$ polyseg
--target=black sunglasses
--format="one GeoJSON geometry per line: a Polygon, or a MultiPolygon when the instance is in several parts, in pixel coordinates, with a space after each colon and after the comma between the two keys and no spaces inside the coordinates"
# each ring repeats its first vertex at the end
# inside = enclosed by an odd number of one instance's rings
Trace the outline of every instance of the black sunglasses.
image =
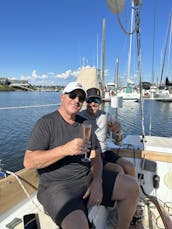
{"type": "Polygon", "coordinates": [[[86,99],[87,104],[88,103],[92,103],[93,102],[99,104],[101,104],[101,99],[99,98],[94,97],[86,99]]]}
{"type": "Polygon", "coordinates": [[[85,96],[83,95],[72,92],[68,92],[70,93],[66,93],[64,94],[68,94],[69,98],[73,100],[73,98],[74,100],[77,96],[79,100],[79,102],[83,103],[85,100],[85,96]]]}

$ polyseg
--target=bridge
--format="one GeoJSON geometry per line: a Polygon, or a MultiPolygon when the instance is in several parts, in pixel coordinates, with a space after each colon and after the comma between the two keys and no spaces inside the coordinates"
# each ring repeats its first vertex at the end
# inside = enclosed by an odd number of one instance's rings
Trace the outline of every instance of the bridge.
{"type": "Polygon", "coordinates": [[[22,80],[11,80],[9,81],[10,85],[11,86],[15,88],[19,88],[20,89],[29,91],[33,91],[34,90],[30,88],[30,83],[29,85],[28,81],[22,80]]]}
{"type": "Polygon", "coordinates": [[[30,84],[27,85],[23,84],[15,83],[11,83],[10,86],[17,88],[19,88],[23,90],[29,91],[33,91],[33,89],[29,88],[30,84]]]}

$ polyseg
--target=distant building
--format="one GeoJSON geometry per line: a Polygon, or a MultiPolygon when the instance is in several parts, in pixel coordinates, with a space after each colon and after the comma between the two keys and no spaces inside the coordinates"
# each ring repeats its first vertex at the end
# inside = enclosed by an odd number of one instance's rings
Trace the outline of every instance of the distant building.
{"type": "Polygon", "coordinates": [[[10,83],[8,79],[9,78],[2,77],[4,78],[0,78],[0,83],[4,85],[8,86],[10,83]]]}
{"type": "Polygon", "coordinates": [[[14,80],[3,77],[4,78],[0,78],[0,83],[4,85],[6,85],[15,86],[16,84],[16,86],[19,85],[27,87],[31,85],[32,84],[29,84],[27,80],[14,80]]]}

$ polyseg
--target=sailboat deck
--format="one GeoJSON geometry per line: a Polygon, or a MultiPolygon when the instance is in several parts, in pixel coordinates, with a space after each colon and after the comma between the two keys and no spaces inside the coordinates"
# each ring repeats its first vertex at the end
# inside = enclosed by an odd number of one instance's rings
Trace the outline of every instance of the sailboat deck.
{"type": "Polygon", "coordinates": [[[141,136],[137,135],[129,135],[123,140],[122,144],[118,145],[116,145],[112,142],[108,143],[109,148],[124,149],[128,148],[133,149],[133,148],[137,150],[146,150],[159,152],[170,153],[172,154],[172,138],[163,137],[155,136],[144,136],[146,137],[142,140],[141,136]]]}
{"type": "Polygon", "coordinates": [[[145,150],[149,150],[161,152],[171,153],[172,155],[172,139],[170,138],[163,137],[151,136],[146,136],[145,141],[146,139],[145,146],[145,150]]]}

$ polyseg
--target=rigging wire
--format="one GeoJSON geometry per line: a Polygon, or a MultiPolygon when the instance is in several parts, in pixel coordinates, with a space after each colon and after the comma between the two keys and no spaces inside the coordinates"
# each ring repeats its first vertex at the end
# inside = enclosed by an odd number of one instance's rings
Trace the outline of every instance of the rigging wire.
{"type": "Polygon", "coordinates": [[[170,28],[169,39],[168,54],[168,60],[167,71],[166,75],[168,78],[169,74],[169,68],[170,64],[171,52],[171,47],[172,33],[172,17],[171,15],[170,22],[170,28]]]}
{"type": "MultiPolygon", "coordinates": [[[[123,32],[128,35],[133,35],[136,31],[136,25],[135,28],[131,31],[130,32],[126,30],[122,23],[118,12],[117,14],[117,18],[120,26],[123,32]]],[[[132,8],[134,8],[133,6],[132,8]]]]}
{"type": "MultiPolygon", "coordinates": [[[[142,89],[142,77],[141,60],[141,52],[140,35],[140,7],[136,8],[136,34],[137,48],[137,52],[138,68],[139,79],[140,89],[139,87],[140,91],[140,101],[141,117],[141,124],[142,130],[141,128],[142,134],[141,132],[142,136],[142,140],[140,141],[144,142],[145,141],[145,137],[144,120],[144,111],[143,106],[142,89]]],[[[144,144],[143,145],[144,147],[144,144]]]]}
{"type": "MultiPolygon", "coordinates": [[[[117,19],[120,26],[123,32],[128,35],[132,35],[134,34],[136,30],[136,25],[133,30],[132,25],[131,23],[131,27],[130,31],[127,31],[122,23],[121,18],[120,20],[120,15],[119,15],[122,10],[123,10],[124,6],[124,1],[119,0],[113,1],[107,0],[108,5],[111,11],[117,15],[117,19]]],[[[132,16],[134,16],[134,12],[138,5],[141,4],[141,0],[139,3],[136,1],[132,1],[132,16]]],[[[132,19],[131,22],[132,24],[132,19]]]]}
{"type": "Polygon", "coordinates": [[[34,108],[41,107],[54,106],[58,106],[61,104],[45,104],[43,105],[33,105],[23,106],[9,107],[0,107],[0,110],[4,110],[19,109],[34,108]]]}
{"type": "Polygon", "coordinates": [[[160,81],[159,86],[163,85],[162,84],[162,81],[164,69],[166,56],[167,51],[168,47],[169,36],[170,32],[171,23],[172,15],[172,11],[170,16],[168,29],[167,36],[166,44],[164,53],[162,66],[160,78],[160,81]]]}

